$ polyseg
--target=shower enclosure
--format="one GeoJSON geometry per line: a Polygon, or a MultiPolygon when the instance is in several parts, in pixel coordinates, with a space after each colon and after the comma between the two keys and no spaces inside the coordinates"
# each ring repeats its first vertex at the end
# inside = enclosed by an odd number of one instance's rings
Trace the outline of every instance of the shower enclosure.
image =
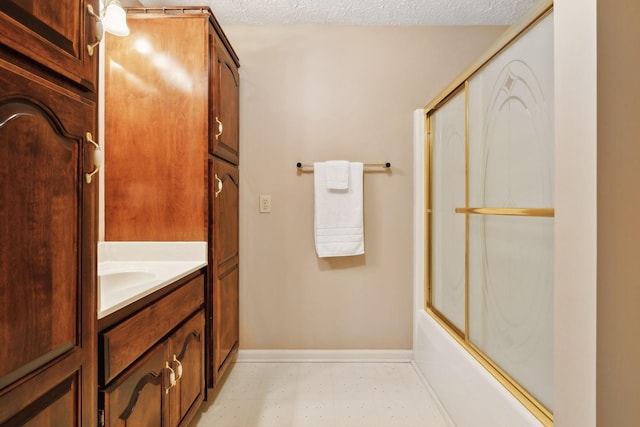
{"type": "Polygon", "coordinates": [[[550,1],[518,32],[510,35],[508,41],[485,58],[479,65],[456,81],[426,108],[427,149],[426,154],[426,207],[427,259],[425,310],[512,393],[544,425],[553,425],[553,237],[554,223],[553,55],[553,15],[550,1]]]}

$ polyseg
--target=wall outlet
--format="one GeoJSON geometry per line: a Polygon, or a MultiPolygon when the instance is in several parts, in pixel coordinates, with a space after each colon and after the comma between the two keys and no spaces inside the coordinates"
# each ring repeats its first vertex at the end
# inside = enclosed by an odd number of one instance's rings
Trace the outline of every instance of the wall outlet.
{"type": "Polygon", "coordinates": [[[260,195],[260,199],[259,210],[260,213],[270,213],[272,212],[271,203],[271,195],[260,195]]]}

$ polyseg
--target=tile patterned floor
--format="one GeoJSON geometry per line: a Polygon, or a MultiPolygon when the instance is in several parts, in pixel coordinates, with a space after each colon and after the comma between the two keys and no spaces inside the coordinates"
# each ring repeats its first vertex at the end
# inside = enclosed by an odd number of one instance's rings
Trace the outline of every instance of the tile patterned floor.
{"type": "Polygon", "coordinates": [[[244,362],[235,364],[225,384],[216,398],[204,403],[199,414],[193,420],[189,427],[453,427],[448,418],[440,412],[438,405],[413,367],[410,363],[253,363],[244,362]]]}

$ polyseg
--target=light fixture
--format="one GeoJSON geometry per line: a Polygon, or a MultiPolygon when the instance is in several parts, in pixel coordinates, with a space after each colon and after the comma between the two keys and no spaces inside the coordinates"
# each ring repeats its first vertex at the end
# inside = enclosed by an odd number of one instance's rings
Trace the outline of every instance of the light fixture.
{"type": "Polygon", "coordinates": [[[101,11],[99,15],[95,13],[91,4],[87,5],[87,10],[88,14],[96,18],[96,36],[97,40],[94,44],[87,45],[87,49],[90,56],[92,56],[96,47],[101,41],[105,31],[117,36],[127,36],[130,32],[126,20],[126,13],[118,0],[107,0],[106,5],[101,11]]]}
{"type": "Polygon", "coordinates": [[[130,31],[127,25],[126,14],[125,10],[123,9],[118,0],[112,0],[108,2],[104,11],[104,15],[102,19],[105,31],[117,36],[129,36],[130,31]]]}

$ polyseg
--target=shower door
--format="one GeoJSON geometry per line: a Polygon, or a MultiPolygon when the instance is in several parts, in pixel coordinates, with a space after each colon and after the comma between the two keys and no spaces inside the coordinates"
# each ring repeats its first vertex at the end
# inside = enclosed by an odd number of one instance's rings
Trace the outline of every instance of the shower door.
{"type": "Polygon", "coordinates": [[[496,55],[476,69],[431,109],[427,109],[430,160],[429,205],[430,267],[427,308],[456,338],[545,424],[551,425],[553,406],[553,247],[554,158],[553,111],[553,16],[550,9],[496,55]]]}

